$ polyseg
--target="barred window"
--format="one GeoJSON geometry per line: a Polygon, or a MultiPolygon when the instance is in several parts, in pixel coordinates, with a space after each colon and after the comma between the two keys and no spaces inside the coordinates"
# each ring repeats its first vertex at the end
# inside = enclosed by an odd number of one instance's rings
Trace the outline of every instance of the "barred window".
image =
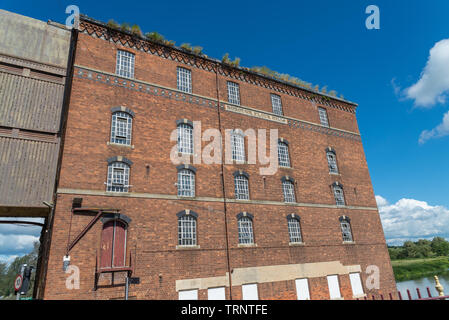
{"type": "Polygon", "coordinates": [[[340,219],[340,223],[343,241],[346,242],[352,242],[353,240],[352,232],[350,223],[350,219],[346,217],[341,217],[340,219]]]}
{"type": "Polygon", "coordinates": [[[193,154],[193,127],[190,125],[186,123],[180,123],[177,128],[178,138],[178,152],[188,154],[193,154]]]}
{"type": "Polygon", "coordinates": [[[116,71],[117,75],[129,78],[134,78],[134,67],[135,55],[127,51],[119,50],[117,52],[116,71]]]}
{"type": "Polygon", "coordinates": [[[240,105],[240,99],[239,84],[232,82],[228,81],[227,83],[228,95],[228,101],[231,103],[235,104],[240,105]]]}
{"type": "Polygon", "coordinates": [[[177,67],[177,86],[178,90],[188,93],[192,93],[192,88],[191,71],[187,69],[181,67],[177,67]]]}
{"type": "Polygon", "coordinates": [[[236,175],[234,179],[235,181],[235,193],[236,199],[243,200],[249,200],[249,187],[248,178],[244,175],[236,175]]]}
{"type": "Polygon", "coordinates": [[[185,214],[178,217],[178,245],[183,246],[193,246],[197,244],[196,233],[196,219],[194,216],[185,214]]]}
{"type": "Polygon", "coordinates": [[[338,174],[339,171],[338,170],[336,159],[336,154],[332,151],[327,151],[327,158],[328,162],[329,170],[330,173],[334,173],[338,174]]]}
{"type": "Polygon", "coordinates": [[[278,143],[278,157],[279,165],[283,167],[290,167],[290,162],[289,155],[288,144],[284,142],[280,141],[278,143]]]}
{"type": "Polygon", "coordinates": [[[178,171],[178,196],[185,197],[195,197],[195,173],[192,171],[188,169],[183,169],[178,171]]]}
{"type": "Polygon", "coordinates": [[[131,115],[125,112],[115,112],[112,114],[111,135],[111,142],[114,143],[127,145],[131,145],[132,127],[132,119],[131,115]]]}
{"type": "Polygon", "coordinates": [[[238,228],[239,244],[254,244],[253,229],[253,222],[251,218],[247,216],[242,216],[238,218],[238,228]]]}
{"type": "Polygon", "coordinates": [[[328,117],[326,109],[322,108],[318,108],[320,121],[321,125],[328,127],[329,127],[328,117]]]}
{"type": "Polygon", "coordinates": [[[277,114],[278,115],[283,115],[282,105],[281,98],[281,97],[275,94],[271,94],[272,107],[273,113],[277,114]]]}
{"type": "Polygon", "coordinates": [[[114,192],[128,192],[129,188],[129,173],[130,169],[129,165],[123,162],[113,162],[108,165],[107,189],[107,191],[114,192]]]}
{"type": "Polygon", "coordinates": [[[233,130],[231,133],[231,140],[232,156],[232,160],[244,162],[246,158],[245,155],[245,145],[244,138],[243,134],[237,131],[233,130]]]}
{"type": "Polygon", "coordinates": [[[337,185],[333,185],[334,197],[335,197],[336,205],[344,206],[345,204],[345,202],[343,190],[341,186],[337,185]]]}
{"type": "Polygon", "coordinates": [[[299,217],[294,216],[293,218],[290,214],[287,220],[288,220],[288,229],[290,241],[290,243],[301,243],[302,241],[301,231],[300,226],[300,222],[299,217]]]}
{"type": "Polygon", "coordinates": [[[294,185],[292,181],[286,180],[284,182],[283,180],[283,185],[284,201],[288,203],[292,203],[296,202],[295,196],[294,185]]]}

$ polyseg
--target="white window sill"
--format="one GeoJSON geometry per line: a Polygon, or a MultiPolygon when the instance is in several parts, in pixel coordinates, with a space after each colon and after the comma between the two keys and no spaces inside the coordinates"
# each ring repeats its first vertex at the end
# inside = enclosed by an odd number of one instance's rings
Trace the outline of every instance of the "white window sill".
{"type": "Polygon", "coordinates": [[[279,168],[284,169],[289,169],[293,170],[293,167],[289,166],[285,166],[279,165],[279,168]]]}
{"type": "Polygon", "coordinates": [[[344,300],[344,297],[338,297],[336,298],[332,298],[329,300],[344,300]]]}
{"type": "Polygon", "coordinates": [[[238,247],[241,248],[246,248],[257,247],[257,244],[238,244],[238,247]]]}
{"type": "Polygon", "coordinates": [[[356,244],[356,242],[354,241],[344,241],[341,243],[349,245],[354,244],[356,244]]]}
{"type": "Polygon", "coordinates": [[[305,246],[305,243],[303,242],[289,242],[289,246],[305,246]]]}
{"type": "Polygon", "coordinates": [[[249,202],[252,200],[248,199],[235,199],[236,201],[241,202],[249,202]]]}
{"type": "Polygon", "coordinates": [[[359,299],[367,297],[367,294],[359,294],[361,295],[357,295],[353,296],[353,299],[359,299]]]}
{"type": "Polygon", "coordinates": [[[107,145],[112,146],[122,147],[134,149],[134,145],[121,144],[108,141],[107,144],[107,145]]]}
{"type": "Polygon", "coordinates": [[[179,198],[177,199],[184,200],[194,200],[197,198],[194,196],[178,196],[180,195],[176,196],[179,198]]]}
{"type": "Polygon", "coordinates": [[[200,249],[200,246],[198,245],[177,245],[176,248],[178,250],[183,250],[196,249],[200,249]]]}
{"type": "Polygon", "coordinates": [[[341,174],[340,173],[330,172],[328,173],[331,175],[341,176],[341,174]]]}

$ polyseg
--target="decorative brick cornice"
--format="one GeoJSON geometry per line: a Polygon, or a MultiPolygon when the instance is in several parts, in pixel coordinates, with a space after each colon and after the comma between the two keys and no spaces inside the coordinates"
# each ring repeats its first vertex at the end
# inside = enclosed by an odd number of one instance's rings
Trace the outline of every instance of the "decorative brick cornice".
{"type": "MultiPolygon", "coordinates": [[[[112,86],[121,87],[130,90],[147,94],[190,103],[200,106],[212,108],[217,108],[218,104],[215,99],[187,93],[138,80],[125,78],[115,75],[81,66],[75,66],[74,77],[112,86]]],[[[357,141],[361,141],[360,135],[351,132],[333,128],[326,127],[297,119],[276,115],[260,110],[256,111],[251,108],[240,106],[234,108],[229,108],[230,104],[228,102],[220,104],[221,109],[228,112],[236,112],[236,108],[249,111],[247,112],[237,112],[248,116],[254,116],[265,120],[274,121],[287,125],[294,128],[298,128],[316,132],[345,138],[357,141]],[[262,117],[257,113],[266,115],[266,117],[262,117]]]]}
{"type": "Polygon", "coordinates": [[[235,67],[228,66],[217,60],[187,52],[181,49],[148,40],[130,33],[110,28],[105,24],[85,16],[81,16],[79,30],[82,33],[127,47],[146,52],[167,59],[171,60],[204,70],[212,72],[217,72],[221,75],[237,80],[245,82],[312,102],[318,104],[339,109],[350,113],[354,113],[358,104],[335,97],[334,97],[276,79],[254,72],[247,68],[235,67]]]}

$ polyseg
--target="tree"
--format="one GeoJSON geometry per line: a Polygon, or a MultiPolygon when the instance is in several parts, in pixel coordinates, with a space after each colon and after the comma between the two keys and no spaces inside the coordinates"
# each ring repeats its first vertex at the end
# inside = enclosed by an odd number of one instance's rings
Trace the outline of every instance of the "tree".
{"type": "Polygon", "coordinates": [[[445,238],[439,237],[434,237],[432,241],[431,242],[431,247],[433,252],[438,256],[445,256],[449,255],[449,242],[444,239],[445,238]]]}

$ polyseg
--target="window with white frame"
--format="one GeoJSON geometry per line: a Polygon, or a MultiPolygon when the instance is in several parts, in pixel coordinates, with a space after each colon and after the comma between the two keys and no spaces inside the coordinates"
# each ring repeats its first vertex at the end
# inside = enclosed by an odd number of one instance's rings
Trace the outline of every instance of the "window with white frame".
{"type": "Polygon", "coordinates": [[[126,145],[131,145],[132,127],[132,116],[125,112],[115,112],[112,114],[111,135],[111,142],[114,143],[126,145]]]}
{"type": "Polygon", "coordinates": [[[226,300],[226,298],[225,287],[219,287],[215,288],[208,288],[208,300],[226,300]]]}
{"type": "Polygon", "coordinates": [[[241,215],[239,216],[238,217],[238,230],[239,244],[254,244],[253,228],[253,224],[252,217],[246,215],[241,215]]]}
{"type": "Polygon", "coordinates": [[[188,93],[192,93],[192,88],[191,71],[187,69],[181,67],[177,67],[177,86],[178,90],[188,93]]]}
{"type": "Polygon", "coordinates": [[[190,124],[186,123],[180,123],[177,128],[178,140],[177,138],[178,144],[178,152],[188,154],[193,154],[193,128],[190,124]]]}
{"type": "Polygon", "coordinates": [[[235,193],[236,199],[241,200],[249,200],[249,184],[247,176],[246,176],[242,174],[236,174],[234,179],[235,181],[235,193]]]}
{"type": "Polygon", "coordinates": [[[336,203],[336,205],[340,206],[344,206],[345,205],[345,201],[343,189],[340,185],[336,184],[333,185],[333,190],[336,203]]]}
{"type": "Polygon", "coordinates": [[[127,163],[116,161],[118,162],[113,162],[108,165],[107,189],[107,191],[112,192],[128,192],[129,188],[129,174],[130,168],[127,163]]]}
{"type": "Polygon", "coordinates": [[[245,142],[243,133],[239,131],[235,130],[231,131],[231,140],[232,156],[232,160],[244,162],[245,160],[245,142]]]}
{"type": "Polygon", "coordinates": [[[198,290],[196,289],[192,290],[185,290],[179,291],[178,296],[178,300],[198,300],[198,290]]]}
{"type": "Polygon", "coordinates": [[[182,169],[178,171],[178,181],[177,185],[178,189],[178,196],[185,197],[195,197],[195,174],[192,170],[186,169],[182,169]]]}
{"type": "Polygon", "coordinates": [[[300,226],[300,220],[298,216],[294,215],[293,216],[289,215],[287,218],[288,224],[288,231],[289,235],[290,243],[302,243],[301,229],[300,226]]]}
{"type": "Polygon", "coordinates": [[[284,202],[291,203],[292,203],[296,202],[295,195],[294,184],[292,181],[288,180],[284,180],[282,183],[283,189],[284,198],[284,202]]]}
{"type": "Polygon", "coordinates": [[[321,125],[328,127],[329,127],[329,124],[328,117],[326,109],[318,107],[320,121],[321,125]]]}
{"type": "Polygon", "coordinates": [[[339,173],[336,159],[336,155],[334,151],[327,150],[327,158],[329,170],[330,173],[334,173],[337,174],[339,173]]]}
{"type": "Polygon", "coordinates": [[[331,276],[327,276],[330,299],[339,299],[341,298],[341,294],[339,284],[338,276],[336,275],[329,275],[331,276]]]}
{"type": "Polygon", "coordinates": [[[242,287],[242,300],[258,300],[259,298],[258,293],[258,289],[257,284],[243,284],[242,287]]]}
{"type": "Polygon", "coordinates": [[[277,114],[282,116],[283,114],[281,97],[275,94],[271,94],[272,107],[273,113],[277,114]]]}
{"type": "Polygon", "coordinates": [[[353,294],[354,297],[364,295],[364,292],[360,276],[360,273],[350,273],[349,275],[350,277],[350,281],[353,294]]]}
{"type": "Polygon", "coordinates": [[[310,300],[310,295],[309,290],[308,279],[304,278],[305,279],[297,279],[295,280],[297,295],[297,300],[310,300]]]}
{"type": "Polygon", "coordinates": [[[278,144],[278,156],[279,166],[286,167],[290,167],[289,151],[287,142],[279,141],[278,144]]]}
{"type": "Polygon", "coordinates": [[[340,223],[343,241],[346,242],[353,242],[352,230],[351,229],[350,219],[346,217],[342,217],[341,219],[340,217],[340,223]]]}
{"type": "Polygon", "coordinates": [[[127,51],[119,50],[117,52],[116,70],[116,74],[123,77],[130,78],[134,78],[134,67],[135,55],[127,51]]]}
{"type": "Polygon", "coordinates": [[[194,246],[197,244],[196,233],[196,229],[197,227],[196,222],[196,217],[191,214],[183,214],[178,216],[178,245],[183,246],[194,246]]]}
{"type": "Polygon", "coordinates": [[[240,105],[240,99],[239,84],[232,82],[228,81],[227,83],[228,95],[228,102],[238,105],[240,105]]]}

